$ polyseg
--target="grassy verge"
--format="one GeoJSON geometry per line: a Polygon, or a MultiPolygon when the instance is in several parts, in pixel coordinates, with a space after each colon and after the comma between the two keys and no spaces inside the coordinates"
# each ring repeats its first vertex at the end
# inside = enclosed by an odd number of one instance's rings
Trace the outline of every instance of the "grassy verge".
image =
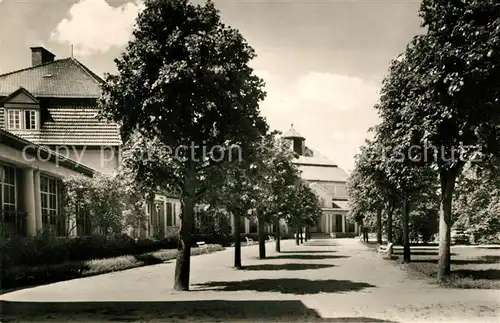
{"type": "MultiPolygon", "coordinates": [[[[177,249],[166,249],[148,253],[138,255],[132,255],[101,259],[97,259],[85,261],[74,261],[51,265],[45,265],[33,267],[23,266],[8,268],[4,268],[2,275],[2,292],[4,293],[10,290],[29,286],[40,285],[78,278],[102,274],[134,268],[162,263],[169,260],[175,259],[177,255],[177,249]]],[[[194,256],[206,253],[211,253],[223,250],[225,249],[219,245],[208,245],[206,249],[192,248],[190,253],[194,256]]]]}
{"type": "MultiPolygon", "coordinates": [[[[440,284],[444,287],[450,288],[471,289],[500,289],[500,269],[499,262],[500,256],[496,255],[480,255],[466,254],[459,252],[452,256],[451,263],[451,277],[440,284]]],[[[400,255],[398,261],[407,272],[416,276],[425,277],[435,279],[437,278],[437,255],[427,256],[420,255],[412,255],[412,261],[408,264],[402,264],[402,256],[400,255]]]]}
{"type": "MultiPolygon", "coordinates": [[[[451,263],[451,274],[450,278],[440,284],[444,287],[450,288],[471,289],[500,289],[500,256],[497,248],[452,246],[451,263]]],[[[434,246],[419,246],[419,248],[411,249],[411,262],[407,264],[403,264],[403,251],[401,246],[395,246],[392,261],[408,272],[411,277],[433,279],[437,279],[438,248],[434,246]]],[[[376,251],[377,243],[363,243],[371,249],[376,251]]]]}

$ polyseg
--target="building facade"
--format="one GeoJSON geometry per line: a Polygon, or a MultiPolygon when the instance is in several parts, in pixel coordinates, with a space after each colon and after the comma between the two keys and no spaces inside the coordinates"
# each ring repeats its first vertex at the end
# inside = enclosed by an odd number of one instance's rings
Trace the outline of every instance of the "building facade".
{"type": "MultiPolygon", "coordinates": [[[[310,229],[310,233],[316,233],[341,236],[347,233],[353,233],[357,232],[357,224],[352,224],[347,221],[348,206],[346,183],[347,185],[348,174],[336,164],[316,151],[310,148],[305,145],[305,138],[296,131],[292,126],[290,130],[283,135],[285,142],[291,150],[295,152],[298,157],[293,161],[301,173],[301,178],[307,181],[312,189],[319,198],[322,205],[322,214],[319,225],[310,229]]],[[[257,233],[258,229],[258,224],[256,219],[252,218],[245,218],[241,223],[240,233],[257,233]]],[[[288,226],[283,220],[281,225],[283,232],[288,231],[288,226]]],[[[269,232],[274,232],[274,226],[269,226],[269,232]]]]}
{"type": "MultiPolygon", "coordinates": [[[[100,96],[102,79],[73,57],[55,60],[55,55],[42,47],[31,47],[32,66],[23,69],[0,75],[0,158],[0,172],[3,178],[0,188],[0,210],[2,214],[3,227],[12,232],[12,223],[22,222],[20,231],[28,235],[33,235],[44,227],[52,226],[59,235],[64,231],[58,217],[62,214],[61,201],[62,177],[79,174],[91,176],[96,173],[113,174],[120,164],[122,143],[118,125],[98,118],[97,100],[100,96]]],[[[148,218],[147,229],[133,231],[135,235],[143,237],[162,237],[179,223],[180,203],[176,198],[159,195],[147,206],[148,218]]],[[[76,234],[91,234],[84,231],[84,226],[77,226],[76,234]]]]}
{"type": "Polygon", "coordinates": [[[283,138],[288,141],[289,147],[299,156],[294,161],[301,173],[301,177],[309,183],[311,188],[317,195],[322,205],[322,216],[319,225],[310,229],[311,233],[321,233],[337,235],[341,235],[347,233],[355,233],[357,229],[356,224],[349,223],[347,220],[348,204],[347,199],[347,184],[348,174],[336,164],[318,152],[306,146],[304,137],[297,132],[292,126],[290,130],[284,134],[283,138]]]}
{"type": "Polygon", "coordinates": [[[43,228],[50,228],[56,235],[63,235],[67,233],[68,225],[73,225],[77,223],[68,223],[62,208],[62,179],[67,176],[82,175],[92,177],[95,171],[70,159],[66,159],[42,146],[38,145],[14,135],[4,130],[0,130],[0,213],[1,229],[0,235],[4,237],[34,235],[43,228]]]}

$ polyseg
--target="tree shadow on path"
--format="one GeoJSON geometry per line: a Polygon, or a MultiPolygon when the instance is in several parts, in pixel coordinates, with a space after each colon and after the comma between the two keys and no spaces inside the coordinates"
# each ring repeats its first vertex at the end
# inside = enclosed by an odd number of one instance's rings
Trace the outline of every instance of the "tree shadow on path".
{"type": "Polygon", "coordinates": [[[196,301],[118,302],[10,302],[2,301],[2,322],[139,322],[259,322],[392,322],[373,318],[361,317],[322,318],[316,311],[307,307],[300,300],[289,300],[277,301],[273,300],[255,301],[203,300],[196,301]]]}
{"type": "Polygon", "coordinates": [[[377,287],[364,282],[355,282],[347,280],[312,280],[293,278],[280,278],[278,279],[259,279],[239,281],[216,281],[195,285],[203,289],[214,289],[222,291],[240,291],[275,292],[279,292],[285,294],[295,294],[299,295],[325,293],[337,293],[364,290],[362,289],[377,287]]]}
{"type": "Polygon", "coordinates": [[[243,270],[258,271],[269,271],[278,270],[297,271],[301,270],[320,269],[332,267],[336,267],[334,265],[322,264],[318,264],[296,263],[289,263],[287,264],[269,264],[253,265],[243,266],[243,270]]]}
{"type": "Polygon", "coordinates": [[[349,256],[339,255],[334,255],[312,254],[285,254],[283,255],[279,255],[266,257],[265,259],[292,259],[313,260],[321,260],[332,259],[349,258],[349,256]]]}

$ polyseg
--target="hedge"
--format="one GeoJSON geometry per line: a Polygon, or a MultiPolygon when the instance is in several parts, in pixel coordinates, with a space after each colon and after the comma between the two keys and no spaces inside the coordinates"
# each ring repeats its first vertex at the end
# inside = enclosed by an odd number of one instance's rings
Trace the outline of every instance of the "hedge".
{"type": "MultiPolygon", "coordinates": [[[[83,261],[71,261],[55,264],[49,264],[34,266],[26,266],[4,267],[2,273],[2,289],[7,289],[52,283],[67,280],[118,271],[132,268],[162,263],[176,258],[177,252],[176,248],[168,250],[160,250],[155,252],[138,255],[129,255],[111,258],[89,260],[83,261]]],[[[225,249],[219,245],[207,245],[207,252],[215,252],[225,249]]],[[[199,248],[194,248],[190,251],[192,255],[198,255],[206,251],[199,248]]]]}
{"type": "MultiPolygon", "coordinates": [[[[45,234],[30,238],[21,238],[5,240],[0,242],[1,264],[1,269],[22,266],[34,267],[95,259],[111,258],[129,255],[138,255],[165,249],[176,249],[178,245],[177,236],[171,236],[161,240],[144,239],[136,241],[128,236],[105,237],[101,236],[75,237],[55,237],[45,234]]],[[[234,241],[233,236],[214,233],[212,234],[201,234],[192,236],[192,246],[195,247],[197,241],[203,241],[207,244],[218,244],[224,247],[230,246],[234,241]]],[[[245,242],[247,237],[258,240],[258,234],[241,234],[241,241],[245,242]]],[[[287,235],[283,235],[282,240],[290,237],[287,235]]]]}

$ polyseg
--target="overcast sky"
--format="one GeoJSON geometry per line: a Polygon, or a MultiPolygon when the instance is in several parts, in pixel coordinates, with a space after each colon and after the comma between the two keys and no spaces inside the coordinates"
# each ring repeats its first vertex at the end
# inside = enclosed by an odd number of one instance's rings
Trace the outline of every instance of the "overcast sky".
{"type": "MultiPolygon", "coordinates": [[[[418,14],[420,0],[386,0],[248,1],[235,0],[231,1],[214,0],[226,23],[239,29],[259,55],[252,64],[259,75],[265,79],[268,96],[262,107],[262,111],[272,128],[287,132],[292,122],[296,130],[306,138],[306,145],[318,150],[347,170],[352,169],[354,155],[367,136],[366,130],[378,122],[373,106],[377,101],[382,79],[386,74],[389,62],[401,52],[413,36],[421,32],[418,14]]],[[[90,0],[73,1],[69,0],[0,0],[0,73],[28,67],[31,62],[29,46],[41,45],[53,52],[58,59],[70,56],[72,43],[74,47],[74,56],[98,74],[115,71],[113,58],[117,57],[130,37],[135,17],[142,6],[140,1],[90,0]]]]}

